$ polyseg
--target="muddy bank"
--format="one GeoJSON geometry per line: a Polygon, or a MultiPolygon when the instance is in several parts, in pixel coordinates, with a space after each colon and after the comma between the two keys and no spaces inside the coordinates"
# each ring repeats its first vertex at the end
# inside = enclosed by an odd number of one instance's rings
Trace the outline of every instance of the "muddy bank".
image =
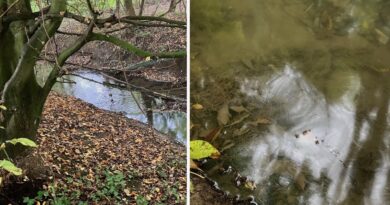
{"type": "Polygon", "coordinates": [[[52,193],[40,200],[41,202],[51,200],[55,198],[65,198],[73,203],[80,202],[103,204],[111,204],[115,202],[123,204],[134,204],[138,200],[145,200],[151,203],[181,204],[185,203],[186,183],[186,169],[185,146],[176,143],[168,137],[137,121],[126,118],[120,114],[104,111],[72,97],[62,96],[52,92],[46,103],[40,127],[38,131],[38,140],[39,146],[30,156],[18,161],[18,165],[25,170],[26,178],[13,179],[12,177],[5,177],[3,190],[0,199],[0,203],[21,203],[24,197],[34,198],[39,190],[52,193]],[[111,184],[115,192],[109,192],[101,193],[111,184]],[[18,188],[27,186],[26,191],[12,189],[16,183],[18,188]]]}

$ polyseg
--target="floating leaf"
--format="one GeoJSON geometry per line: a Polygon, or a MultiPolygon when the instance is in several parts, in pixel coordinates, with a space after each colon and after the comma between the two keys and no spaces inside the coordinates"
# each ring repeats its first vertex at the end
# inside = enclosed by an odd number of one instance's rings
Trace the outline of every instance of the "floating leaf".
{"type": "Polygon", "coordinates": [[[22,169],[21,169],[17,167],[11,162],[7,160],[1,160],[0,163],[0,168],[4,169],[9,172],[15,175],[21,175],[22,173],[22,169]]]}
{"type": "Polygon", "coordinates": [[[29,139],[25,138],[14,138],[16,139],[8,140],[5,142],[10,143],[14,145],[18,143],[19,143],[25,146],[33,147],[37,147],[36,143],[29,139]]]}
{"type": "Polygon", "coordinates": [[[194,110],[199,110],[203,109],[203,106],[202,105],[197,103],[198,104],[193,104],[192,107],[194,110]]]}
{"type": "Polygon", "coordinates": [[[217,119],[219,124],[222,125],[226,125],[228,123],[231,116],[229,112],[229,108],[227,103],[225,103],[220,109],[218,112],[217,119]]]}
{"type": "Polygon", "coordinates": [[[202,140],[195,140],[190,142],[190,158],[193,159],[200,159],[210,157],[215,159],[220,157],[220,153],[219,152],[214,146],[207,142],[202,140]]]}

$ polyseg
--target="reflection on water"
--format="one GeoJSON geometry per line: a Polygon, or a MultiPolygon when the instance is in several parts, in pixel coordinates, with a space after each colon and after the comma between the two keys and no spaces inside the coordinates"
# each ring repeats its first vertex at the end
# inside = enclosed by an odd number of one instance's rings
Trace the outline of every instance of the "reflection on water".
{"type": "Polygon", "coordinates": [[[81,77],[71,75],[63,78],[67,83],[58,83],[52,88],[56,91],[63,94],[70,95],[92,104],[102,109],[123,113],[128,117],[152,125],[156,130],[174,137],[177,140],[182,143],[186,143],[186,114],[178,111],[160,111],[165,105],[161,99],[151,97],[141,92],[135,91],[130,92],[129,90],[116,88],[111,86],[107,86],[100,83],[108,83],[115,84],[112,80],[108,79],[101,75],[96,73],[85,71],[79,71],[75,73],[81,77]],[[141,106],[141,110],[138,106],[137,102],[141,106]],[[101,82],[97,83],[92,81],[101,82]]]}
{"type": "MultiPolygon", "coordinates": [[[[386,1],[336,1],[302,0],[248,1],[247,5],[243,5],[242,1],[232,0],[210,3],[200,0],[192,3],[192,9],[205,8],[192,14],[192,19],[202,19],[192,27],[192,41],[191,100],[202,104],[212,112],[205,114],[192,112],[192,122],[201,124],[200,132],[216,126],[216,113],[221,105],[227,101],[231,105],[245,106],[251,116],[233,126],[225,126],[215,145],[224,150],[222,158],[217,161],[209,161],[205,166],[208,176],[217,182],[219,187],[230,194],[244,197],[253,196],[258,204],[390,204],[390,74],[390,48],[388,36],[390,36],[390,3],[386,1]],[[255,182],[257,188],[253,190],[238,186],[232,173],[221,174],[220,167],[232,166],[240,174],[255,182]],[[257,116],[267,116],[273,122],[269,125],[252,125],[257,116]],[[232,19],[224,25],[217,20],[221,15],[232,19]],[[210,12],[206,16],[201,12],[210,12]]],[[[238,114],[231,111],[232,117],[238,114]]]]}

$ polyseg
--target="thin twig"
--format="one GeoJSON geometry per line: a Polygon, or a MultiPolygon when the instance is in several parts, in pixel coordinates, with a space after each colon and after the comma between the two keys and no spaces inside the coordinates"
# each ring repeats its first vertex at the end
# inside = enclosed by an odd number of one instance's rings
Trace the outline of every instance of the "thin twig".
{"type": "Polygon", "coordinates": [[[18,4],[19,0],[18,0],[14,2],[0,15],[0,18],[4,16],[12,7],[16,5],[17,2],[18,4]]]}
{"type": "Polygon", "coordinates": [[[190,173],[197,176],[202,179],[205,179],[205,177],[201,175],[194,172],[190,171],[190,173]]]}

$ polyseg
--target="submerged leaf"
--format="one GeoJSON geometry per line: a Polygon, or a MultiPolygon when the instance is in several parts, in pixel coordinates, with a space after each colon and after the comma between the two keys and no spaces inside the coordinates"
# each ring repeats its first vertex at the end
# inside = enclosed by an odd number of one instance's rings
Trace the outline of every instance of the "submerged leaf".
{"type": "Polygon", "coordinates": [[[305,188],[306,184],[305,180],[306,181],[305,177],[301,172],[296,178],[295,180],[297,185],[300,189],[301,190],[303,191],[305,188]]]}
{"type": "Polygon", "coordinates": [[[190,142],[190,158],[195,160],[210,157],[215,159],[220,157],[220,154],[218,150],[212,145],[208,142],[201,140],[194,140],[190,142]]]}
{"type": "Polygon", "coordinates": [[[191,159],[190,160],[190,169],[192,169],[201,170],[195,162],[191,159]]]}
{"type": "Polygon", "coordinates": [[[245,107],[241,106],[236,106],[232,105],[234,106],[230,106],[230,109],[234,111],[235,112],[240,113],[246,111],[248,111],[245,107]]]}
{"type": "Polygon", "coordinates": [[[4,169],[9,172],[15,175],[21,175],[22,173],[22,169],[21,169],[17,167],[11,162],[7,160],[1,160],[0,163],[0,168],[4,169]]]}
{"type": "Polygon", "coordinates": [[[25,138],[14,138],[16,139],[8,140],[5,142],[10,143],[14,145],[18,143],[19,143],[25,146],[33,147],[37,147],[36,143],[29,139],[25,138]]]}
{"type": "Polygon", "coordinates": [[[192,107],[194,110],[199,110],[203,109],[203,106],[202,105],[197,103],[198,104],[193,104],[192,107]]]}
{"type": "Polygon", "coordinates": [[[226,102],[220,109],[218,112],[217,119],[219,124],[222,125],[226,125],[228,123],[231,116],[229,110],[228,104],[226,102]]]}
{"type": "Polygon", "coordinates": [[[216,128],[215,128],[204,137],[205,140],[209,142],[213,142],[219,135],[222,129],[223,128],[218,127],[216,128]]]}
{"type": "Polygon", "coordinates": [[[256,189],[256,183],[255,185],[254,181],[247,180],[244,185],[246,189],[252,190],[252,191],[256,189]]]}

